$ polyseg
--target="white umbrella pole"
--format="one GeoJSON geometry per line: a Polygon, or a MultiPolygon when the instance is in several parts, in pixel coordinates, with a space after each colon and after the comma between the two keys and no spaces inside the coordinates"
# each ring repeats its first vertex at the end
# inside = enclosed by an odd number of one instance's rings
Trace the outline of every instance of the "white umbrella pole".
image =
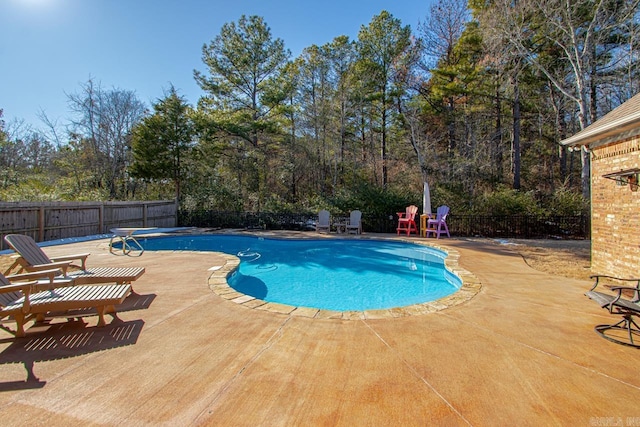
{"type": "Polygon", "coordinates": [[[431,214],[431,207],[430,192],[428,183],[424,180],[423,191],[423,214],[431,214]]]}

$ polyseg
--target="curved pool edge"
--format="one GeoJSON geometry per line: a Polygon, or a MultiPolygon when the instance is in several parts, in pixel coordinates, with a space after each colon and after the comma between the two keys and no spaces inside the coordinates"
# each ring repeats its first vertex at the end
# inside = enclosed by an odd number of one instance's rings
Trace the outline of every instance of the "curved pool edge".
{"type": "Polygon", "coordinates": [[[376,238],[375,240],[388,240],[401,241],[423,245],[439,250],[447,254],[444,260],[445,268],[452,274],[458,277],[462,283],[460,289],[448,296],[433,301],[395,308],[360,311],[336,311],[305,307],[300,307],[265,301],[237,291],[228,285],[228,277],[236,271],[240,263],[240,259],[235,256],[219,252],[214,252],[225,260],[224,264],[211,269],[212,273],[208,280],[208,285],[211,290],[222,298],[246,308],[261,310],[287,315],[321,319],[333,319],[354,320],[395,318],[426,314],[444,310],[467,302],[480,292],[482,285],[478,278],[470,272],[460,267],[459,262],[460,255],[457,250],[419,241],[399,238],[391,239],[376,238]]]}

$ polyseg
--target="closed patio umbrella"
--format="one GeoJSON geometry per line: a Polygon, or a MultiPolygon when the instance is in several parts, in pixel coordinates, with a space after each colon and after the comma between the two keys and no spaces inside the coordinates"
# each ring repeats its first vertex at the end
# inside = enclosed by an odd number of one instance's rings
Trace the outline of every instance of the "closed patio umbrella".
{"type": "Polygon", "coordinates": [[[424,180],[423,191],[423,214],[430,214],[431,212],[431,207],[430,192],[428,183],[424,180]]]}

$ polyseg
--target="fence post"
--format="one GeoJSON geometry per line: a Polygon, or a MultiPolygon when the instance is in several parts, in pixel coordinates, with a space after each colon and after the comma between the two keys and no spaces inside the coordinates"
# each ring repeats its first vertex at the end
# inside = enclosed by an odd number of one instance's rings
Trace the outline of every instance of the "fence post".
{"type": "Polygon", "coordinates": [[[175,203],[174,210],[174,218],[175,220],[174,227],[177,227],[179,224],[179,217],[178,219],[179,213],[179,200],[176,196],[174,199],[174,205],[175,203]]]}
{"type": "Polygon", "coordinates": [[[40,206],[37,212],[38,212],[38,241],[44,241],[45,217],[45,210],[44,206],[40,206]]]}
{"type": "Polygon", "coordinates": [[[99,210],[98,215],[99,215],[98,222],[98,234],[102,234],[104,231],[104,204],[105,203],[101,202],[98,207],[99,210]]]}
{"type": "Polygon", "coordinates": [[[143,227],[147,227],[148,204],[144,202],[143,207],[143,227]]]}

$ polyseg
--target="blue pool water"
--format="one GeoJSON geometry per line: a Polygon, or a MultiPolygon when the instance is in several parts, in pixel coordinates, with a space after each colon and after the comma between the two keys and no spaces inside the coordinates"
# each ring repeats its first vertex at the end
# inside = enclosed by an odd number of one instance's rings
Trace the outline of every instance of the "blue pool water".
{"type": "Polygon", "coordinates": [[[343,240],[333,239],[311,240],[273,239],[243,236],[197,235],[139,239],[146,250],[181,250],[214,251],[235,255],[241,259],[239,269],[229,278],[229,285],[238,291],[262,300],[290,305],[340,311],[358,311],[399,307],[436,300],[456,292],[461,286],[461,280],[444,268],[445,253],[429,247],[408,243],[378,240],[343,240]]]}

